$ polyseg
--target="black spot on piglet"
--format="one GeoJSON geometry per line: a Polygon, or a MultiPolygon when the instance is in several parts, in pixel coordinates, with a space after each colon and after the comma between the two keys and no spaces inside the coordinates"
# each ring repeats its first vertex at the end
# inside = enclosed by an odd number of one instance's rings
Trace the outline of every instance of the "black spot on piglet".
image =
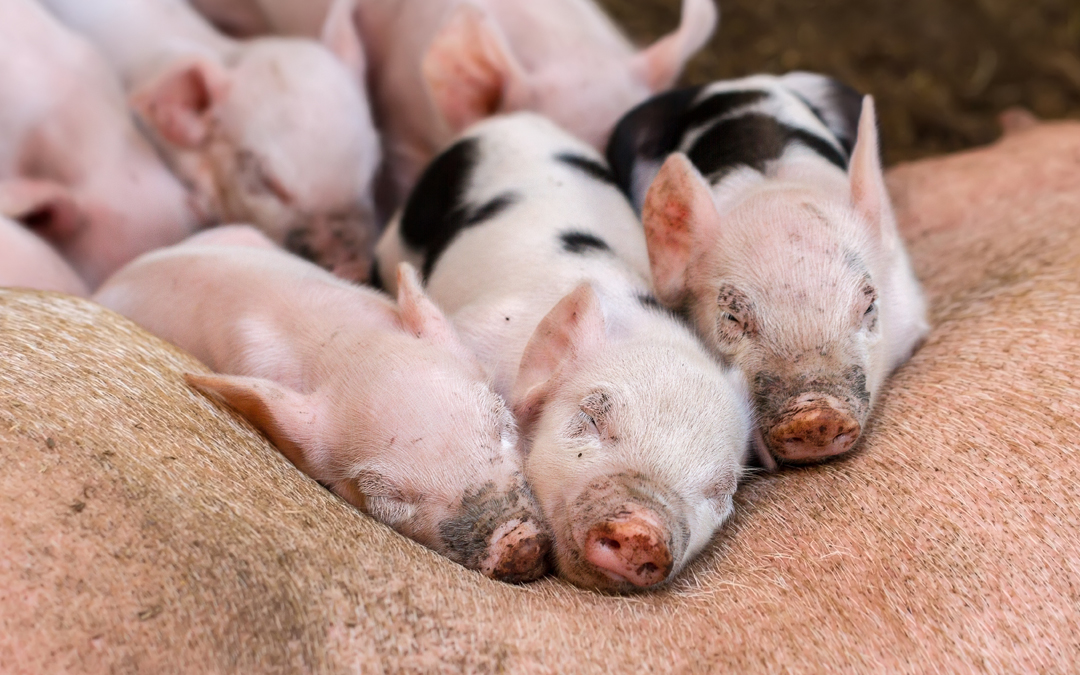
{"type": "Polygon", "coordinates": [[[594,159],[585,156],[567,152],[556,155],[556,160],[573,167],[587,174],[597,180],[615,186],[617,185],[615,177],[611,170],[603,163],[594,159]]]}
{"type": "Polygon", "coordinates": [[[592,234],[575,230],[571,230],[562,233],[560,237],[562,244],[564,250],[570,253],[579,254],[585,254],[591,251],[610,252],[611,248],[606,242],[592,234]]]}

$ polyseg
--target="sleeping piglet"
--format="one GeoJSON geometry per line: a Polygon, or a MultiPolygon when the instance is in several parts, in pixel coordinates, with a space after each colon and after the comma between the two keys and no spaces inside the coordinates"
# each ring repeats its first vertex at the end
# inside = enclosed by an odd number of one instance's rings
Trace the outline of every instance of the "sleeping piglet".
{"type": "Polygon", "coordinates": [[[3,0],[0,4],[0,215],[17,220],[53,245],[92,288],[142,252],[181,241],[202,223],[182,186],[133,123],[119,79],[99,51],[83,37],[65,27],[35,0],[3,0]]]}
{"type": "Polygon", "coordinates": [[[467,567],[504,581],[527,581],[543,575],[550,542],[521,474],[515,422],[503,400],[493,392],[481,366],[462,344],[449,322],[423,293],[410,267],[398,269],[398,306],[377,291],[356,286],[283,251],[250,227],[230,226],[207,231],[179,245],[142,256],[110,279],[94,298],[203,360],[217,374],[188,376],[189,384],[226,402],[266,434],[292,463],[357,507],[405,535],[467,567]]]}
{"type": "Polygon", "coordinates": [[[578,585],[618,592],[652,587],[670,580],[705,547],[732,512],[732,500],[749,445],[750,413],[743,380],[737,372],[719,365],[684,324],[657,303],[648,284],[648,261],[641,226],[597,151],[536,114],[519,113],[480,122],[435,160],[380,241],[376,257],[386,285],[395,282],[386,272],[403,259],[422,267],[431,297],[450,314],[462,337],[493,373],[496,389],[511,401],[520,426],[528,480],[554,533],[558,574],[578,585]]]}
{"type": "Polygon", "coordinates": [[[629,113],[619,124],[607,152],[621,183],[641,208],[657,295],[665,305],[686,314],[718,357],[741,368],[751,384],[759,425],[756,439],[762,463],[807,462],[841,454],[855,446],[887,375],[910,357],[928,331],[925,303],[898,232],[882,175],[873,102],[831,78],[802,72],[779,77],[757,76],[662,94],[629,113]]]}
{"type": "Polygon", "coordinates": [[[348,279],[366,280],[377,229],[373,216],[371,184],[379,159],[379,145],[363,88],[364,54],[351,18],[349,0],[336,2],[323,25],[322,43],[304,39],[264,38],[237,42],[219,33],[182,0],[45,0],[45,4],[69,25],[92,39],[121,74],[136,114],[175,171],[187,183],[202,211],[216,222],[249,222],[259,227],[276,242],[348,279]]]}
{"type": "MultiPolygon", "coordinates": [[[[370,83],[377,117],[386,137],[385,149],[392,182],[389,202],[403,201],[426,165],[464,128],[488,115],[519,110],[537,111],[598,148],[602,148],[619,117],[634,105],[674,84],[687,60],[707,41],[716,26],[718,13],[713,0],[683,0],[679,28],[643,50],[636,50],[594,0],[357,0],[356,16],[371,63],[370,83]]],[[[331,0],[191,0],[206,16],[243,34],[267,32],[315,36],[331,7],[331,0]]]]}
{"type": "Polygon", "coordinates": [[[0,287],[15,287],[54,291],[80,296],[88,295],[86,285],[69,265],[43,240],[20,224],[0,215],[0,287]]]}

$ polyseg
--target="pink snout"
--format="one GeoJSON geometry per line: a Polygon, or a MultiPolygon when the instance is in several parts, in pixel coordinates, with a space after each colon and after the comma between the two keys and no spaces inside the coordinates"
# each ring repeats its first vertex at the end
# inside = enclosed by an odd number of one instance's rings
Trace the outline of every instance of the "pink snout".
{"type": "Polygon", "coordinates": [[[646,510],[632,511],[629,517],[603,521],[592,526],[587,533],[583,550],[586,560],[608,577],[617,582],[627,582],[642,588],[652,586],[665,580],[671,571],[674,561],[668,544],[669,534],[656,517],[646,510]]]}
{"type": "Polygon", "coordinates": [[[768,434],[772,451],[782,460],[794,462],[802,462],[818,460],[848,452],[859,437],[861,429],[860,423],[849,414],[842,412],[827,404],[823,404],[802,410],[773,427],[768,434]]]}
{"type": "Polygon", "coordinates": [[[489,544],[488,555],[481,565],[481,572],[490,578],[509,583],[522,583],[540,578],[547,570],[547,556],[551,547],[551,541],[548,534],[531,521],[520,522],[516,520],[504,524],[493,533],[489,544]]]}

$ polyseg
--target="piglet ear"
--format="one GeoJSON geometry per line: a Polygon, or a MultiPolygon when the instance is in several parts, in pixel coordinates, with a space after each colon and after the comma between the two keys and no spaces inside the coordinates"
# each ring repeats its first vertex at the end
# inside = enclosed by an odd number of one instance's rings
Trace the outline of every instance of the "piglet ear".
{"type": "Polygon", "coordinates": [[[668,157],[646,194],[642,215],[655,290],[660,301],[672,307],[681,303],[687,290],[687,273],[696,242],[719,230],[719,215],[713,202],[709,185],[685,154],[675,153],[668,157]]]}
{"type": "Polygon", "coordinates": [[[364,83],[366,68],[365,54],[358,32],[355,15],[356,9],[356,0],[333,0],[321,31],[321,41],[355,76],[360,84],[364,83]]]}
{"type": "Polygon", "coordinates": [[[193,149],[200,146],[207,140],[212,123],[214,112],[228,94],[230,80],[228,74],[221,65],[203,57],[179,62],[152,80],[133,91],[130,96],[130,104],[140,116],[153,130],[170,144],[186,149],[193,149]]]}
{"type": "Polygon", "coordinates": [[[502,33],[483,10],[465,2],[456,8],[448,21],[435,36],[422,63],[422,72],[433,101],[453,133],[457,134],[472,124],[495,113],[519,108],[528,89],[524,71],[511,52],[502,33]]]}
{"type": "Polygon", "coordinates": [[[634,57],[632,68],[652,91],[658,92],[672,87],[681,73],[686,62],[707,43],[714,31],[718,22],[719,13],[713,0],[683,0],[680,24],[675,31],[663,37],[634,57]]]}
{"type": "Polygon", "coordinates": [[[869,95],[864,98],[860,117],[856,143],[853,151],[849,169],[852,203],[857,213],[863,217],[877,236],[890,240],[896,234],[896,226],[889,195],[886,188],[881,164],[874,104],[873,98],[869,95]]]}
{"type": "Polygon", "coordinates": [[[421,338],[431,339],[444,344],[457,344],[457,338],[453,326],[443,313],[430,299],[423,290],[415,268],[407,262],[402,262],[397,268],[397,279],[399,315],[403,328],[421,338]]]}
{"type": "Polygon", "coordinates": [[[0,182],[0,214],[18,222],[53,244],[59,244],[70,238],[83,229],[86,219],[69,190],[61,184],[49,180],[13,179],[0,182]]]}
{"type": "Polygon", "coordinates": [[[524,434],[538,415],[549,394],[554,379],[565,364],[594,353],[605,343],[605,322],[599,299],[591,285],[584,282],[557,303],[538,325],[524,350],[511,400],[514,412],[524,434]]]}
{"type": "Polygon", "coordinates": [[[301,394],[270,380],[251,377],[196,374],[189,373],[184,376],[188,385],[213,398],[223,402],[235,410],[266,436],[297,468],[318,479],[318,467],[311,464],[313,451],[319,446],[316,407],[310,397],[301,394]]]}

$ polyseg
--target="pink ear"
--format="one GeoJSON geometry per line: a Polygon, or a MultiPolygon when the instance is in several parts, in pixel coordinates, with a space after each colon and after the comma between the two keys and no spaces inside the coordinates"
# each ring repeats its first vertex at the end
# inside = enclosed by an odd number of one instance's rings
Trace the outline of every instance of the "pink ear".
{"type": "Polygon", "coordinates": [[[49,180],[13,179],[0,182],[0,214],[19,222],[45,239],[55,244],[64,242],[82,229],[86,221],[72,194],[65,186],[49,180]]]}
{"type": "Polygon", "coordinates": [[[321,41],[356,77],[358,82],[364,84],[366,67],[364,50],[358,32],[356,17],[356,0],[334,0],[321,30],[321,41]]]}
{"type": "Polygon", "coordinates": [[[145,122],[169,143],[187,149],[199,147],[206,141],[212,123],[214,110],[226,97],[229,87],[229,75],[219,64],[200,58],[177,64],[153,80],[134,91],[130,97],[131,105],[145,122]]]}
{"type": "Polygon", "coordinates": [[[655,290],[660,301],[669,305],[678,305],[685,295],[687,284],[687,272],[697,242],[703,239],[704,234],[717,231],[719,227],[719,216],[714,205],[708,183],[683,153],[676,153],[668,157],[646,194],[642,215],[655,290]]]}
{"type": "Polygon", "coordinates": [[[457,344],[458,340],[453,327],[443,313],[428,297],[422,288],[415,269],[409,263],[403,262],[399,265],[397,272],[398,300],[400,320],[404,328],[418,337],[432,339],[443,344],[457,344]]]}
{"type": "Polygon", "coordinates": [[[270,380],[243,376],[193,374],[189,373],[184,376],[188,385],[213,398],[220,400],[235,410],[264,434],[296,467],[317,479],[323,478],[318,473],[320,467],[311,465],[311,454],[318,445],[319,430],[317,424],[315,407],[309,397],[301,394],[270,380]]]}
{"type": "Polygon", "coordinates": [[[591,285],[584,282],[557,303],[538,325],[524,350],[513,392],[512,404],[523,434],[535,420],[548,396],[554,379],[565,365],[597,351],[605,342],[605,323],[600,301],[591,285]]]}
{"type": "Polygon", "coordinates": [[[634,59],[633,66],[638,75],[652,91],[657,92],[670,88],[678,78],[686,62],[707,43],[714,31],[718,21],[718,11],[713,0],[683,0],[680,24],[676,30],[660,39],[637,55],[634,59]]]}
{"type": "Polygon", "coordinates": [[[849,172],[853,205],[857,213],[870,224],[875,234],[888,238],[895,234],[896,228],[889,195],[886,188],[880,159],[874,102],[872,96],[866,95],[863,100],[856,143],[852,155],[849,172]]]}
{"type": "Polygon", "coordinates": [[[516,104],[527,88],[524,72],[510,51],[500,31],[485,12],[470,4],[461,4],[434,38],[422,63],[422,73],[435,104],[455,135],[472,124],[499,111],[505,111],[516,104]]]}

